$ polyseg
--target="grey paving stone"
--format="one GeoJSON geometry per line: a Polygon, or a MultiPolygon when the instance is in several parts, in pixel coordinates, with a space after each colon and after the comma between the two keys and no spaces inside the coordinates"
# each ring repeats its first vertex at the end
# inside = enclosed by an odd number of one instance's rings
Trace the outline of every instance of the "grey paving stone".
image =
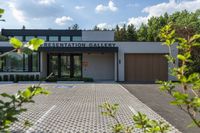
{"type": "MultiPolygon", "coordinates": [[[[111,126],[115,124],[115,121],[110,118],[101,115],[101,111],[102,111],[99,107],[102,103],[107,102],[112,103],[116,103],[120,104],[120,108],[118,114],[118,119],[123,123],[127,125],[132,125],[133,123],[131,117],[134,111],[139,111],[146,114],[149,118],[157,120],[161,120],[167,122],[160,116],[119,85],[120,84],[114,83],[98,83],[94,84],[46,84],[42,85],[52,93],[47,96],[39,96],[35,97],[35,104],[29,104],[25,105],[29,110],[18,117],[20,121],[13,124],[11,128],[12,132],[41,133],[80,133],[111,133],[111,126]],[[33,125],[32,127],[26,128],[22,125],[25,120],[29,120],[33,125]]],[[[29,84],[14,84],[12,85],[0,85],[0,92],[16,93],[20,89],[24,89],[29,84]]],[[[180,132],[172,126],[172,131],[169,131],[175,133],[180,132]]],[[[135,132],[140,133],[140,130],[135,130],[135,132]]]]}

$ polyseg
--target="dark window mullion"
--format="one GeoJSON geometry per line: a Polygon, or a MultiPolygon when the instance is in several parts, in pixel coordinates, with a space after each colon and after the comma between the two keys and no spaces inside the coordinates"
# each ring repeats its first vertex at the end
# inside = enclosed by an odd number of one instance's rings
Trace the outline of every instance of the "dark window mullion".
{"type": "Polygon", "coordinates": [[[73,78],[74,76],[74,55],[72,53],[70,56],[70,78],[73,78]]]}
{"type": "Polygon", "coordinates": [[[24,73],[25,69],[25,55],[24,53],[22,59],[23,57],[23,70],[22,70],[24,73]]]}
{"type": "Polygon", "coordinates": [[[61,54],[58,54],[58,76],[60,79],[61,75],[61,54]]]}
{"type": "Polygon", "coordinates": [[[30,55],[28,55],[28,72],[32,72],[32,63],[33,65],[32,60],[32,54],[30,55]]]}

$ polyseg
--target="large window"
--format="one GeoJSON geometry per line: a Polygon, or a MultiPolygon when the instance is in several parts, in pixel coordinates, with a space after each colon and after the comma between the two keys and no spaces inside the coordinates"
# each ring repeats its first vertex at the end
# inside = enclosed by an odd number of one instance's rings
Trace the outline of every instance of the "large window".
{"type": "Polygon", "coordinates": [[[21,41],[23,41],[23,36],[13,36],[16,38],[21,41]]]}
{"type": "Polygon", "coordinates": [[[45,36],[37,36],[37,38],[44,39],[42,40],[47,41],[47,37],[45,36]]]}
{"type": "Polygon", "coordinates": [[[82,40],[81,36],[73,36],[72,39],[74,41],[82,41],[82,40]]]}
{"type": "Polygon", "coordinates": [[[49,36],[49,41],[56,42],[58,41],[58,36],[49,36]]]}
{"type": "Polygon", "coordinates": [[[25,39],[25,41],[29,41],[35,37],[33,36],[26,36],[25,39]]]}
{"type": "Polygon", "coordinates": [[[32,54],[32,71],[35,72],[39,71],[39,54],[35,52],[32,54]]]}
{"type": "Polygon", "coordinates": [[[65,42],[70,41],[70,36],[61,36],[61,41],[63,42],[67,41],[65,42]]]}
{"type": "Polygon", "coordinates": [[[19,54],[15,52],[11,52],[13,53],[10,53],[6,56],[2,58],[1,57],[0,64],[0,71],[3,72],[38,72],[39,70],[39,53],[34,52],[32,55],[19,54]]]}
{"type": "Polygon", "coordinates": [[[8,71],[14,72],[12,71],[16,72],[20,72],[24,70],[23,67],[23,54],[9,53],[11,54],[9,54],[4,58],[3,69],[4,72],[10,72],[8,71]]]}

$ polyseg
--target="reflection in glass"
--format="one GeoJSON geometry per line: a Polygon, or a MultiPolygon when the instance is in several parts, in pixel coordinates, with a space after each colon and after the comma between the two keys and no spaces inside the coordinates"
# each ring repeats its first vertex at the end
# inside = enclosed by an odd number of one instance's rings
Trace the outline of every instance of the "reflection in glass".
{"type": "Polygon", "coordinates": [[[70,36],[61,36],[61,40],[62,42],[69,41],[70,41],[70,36]]]}
{"type": "Polygon", "coordinates": [[[10,53],[3,59],[5,59],[3,65],[3,71],[8,72],[19,72],[23,71],[23,54],[18,54],[14,52],[10,53]]]}
{"type": "Polygon", "coordinates": [[[74,41],[82,41],[82,40],[81,36],[73,36],[72,39],[74,41]]]}
{"type": "Polygon", "coordinates": [[[61,56],[61,77],[70,77],[70,56],[61,56]]]}
{"type": "Polygon", "coordinates": [[[58,76],[58,56],[51,56],[50,61],[50,66],[49,64],[50,69],[50,73],[53,72],[54,74],[54,75],[58,76]]]}
{"type": "Polygon", "coordinates": [[[39,71],[39,54],[37,52],[33,52],[32,55],[32,71],[35,72],[39,71]]]}
{"type": "Polygon", "coordinates": [[[56,42],[58,41],[58,36],[49,36],[49,41],[56,42]]]}
{"type": "Polygon", "coordinates": [[[76,56],[75,54],[74,59],[74,77],[81,77],[81,67],[82,69],[81,64],[81,56],[76,56]]]}

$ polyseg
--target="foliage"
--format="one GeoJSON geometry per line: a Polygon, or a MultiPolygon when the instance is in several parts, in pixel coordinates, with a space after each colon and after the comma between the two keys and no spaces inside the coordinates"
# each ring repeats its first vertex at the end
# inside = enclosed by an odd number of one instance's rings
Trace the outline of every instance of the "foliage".
{"type": "MultiPolygon", "coordinates": [[[[1,18],[4,12],[5,12],[4,9],[0,9],[0,18],[1,18]]],[[[6,21],[4,19],[0,19],[1,22],[2,21],[6,21]]]]}
{"type": "Polygon", "coordinates": [[[12,95],[5,93],[0,94],[1,98],[2,96],[4,100],[0,100],[0,108],[1,112],[0,113],[0,131],[3,132],[9,131],[7,130],[10,126],[10,124],[18,120],[17,116],[21,114],[23,112],[27,111],[27,109],[22,107],[23,104],[28,103],[33,103],[34,101],[32,100],[34,96],[42,94],[48,94],[49,92],[39,86],[33,86],[35,85],[31,86],[22,91],[18,91],[17,94],[13,95],[12,95]]]}
{"type": "MultiPolygon", "coordinates": [[[[172,64],[173,68],[171,70],[171,74],[179,81],[175,83],[170,81],[159,81],[158,83],[162,84],[163,85],[159,88],[163,91],[165,91],[173,97],[174,101],[171,101],[171,104],[177,106],[184,111],[191,117],[193,124],[199,127],[200,128],[200,97],[199,98],[200,92],[200,73],[193,72],[193,73],[190,72],[191,68],[190,63],[193,63],[193,59],[192,61],[191,57],[192,48],[200,46],[200,41],[199,43],[200,35],[200,34],[191,35],[191,32],[187,32],[187,34],[181,35],[186,38],[179,37],[179,34],[177,35],[175,30],[172,28],[175,27],[172,22],[161,29],[160,37],[166,42],[162,43],[167,46],[169,49],[168,61],[172,64]],[[175,45],[175,42],[178,42],[178,47],[177,45],[178,50],[183,51],[176,56],[178,57],[173,57],[172,54],[172,46],[175,45]],[[179,63],[176,63],[177,58],[179,61],[179,63]]],[[[189,29],[186,26],[185,29],[189,29]]]]}
{"type": "MultiPolygon", "coordinates": [[[[0,94],[0,132],[9,132],[9,128],[12,123],[18,121],[18,115],[28,110],[22,106],[26,103],[33,103],[33,97],[37,95],[44,94],[48,94],[49,92],[40,86],[40,85],[42,81],[37,85],[34,85],[29,87],[22,91],[18,91],[17,94],[13,95],[12,95],[5,93],[0,94]]],[[[12,45],[14,49],[8,52],[6,52],[0,55],[0,59],[1,58],[7,55],[11,52],[13,52],[17,51],[18,53],[22,53],[29,54],[33,52],[33,51],[37,51],[38,49],[44,42],[42,39],[36,38],[32,39],[24,45],[21,41],[16,38],[11,38],[10,40],[10,44],[12,45]]],[[[4,11],[3,9],[0,9],[0,18],[1,18],[4,11]]],[[[7,80],[8,80],[8,75],[4,75],[4,79],[7,80]]],[[[25,121],[25,125],[32,125],[27,121],[25,121]]]]}
{"type": "Polygon", "coordinates": [[[119,104],[114,104],[104,103],[101,105],[100,106],[104,111],[101,112],[102,115],[107,116],[113,118],[116,122],[116,124],[112,126],[112,131],[115,133],[132,133],[134,129],[135,128],[140,129],[145,133],[164,133],[170,130],[170,126],[162,121],[150,120],[146,115],[139,112],[138,113],[138,114],[132,116],[133,124],[134,125],[128,126],[127,126],[119,121],[117,117],[117,112],[119,108],[119,104]]]}
{"type": "Polygon", "coordinates": [[[0,35],[0,41],[8,41],[9,39],[7,37],[0,35]]]}

